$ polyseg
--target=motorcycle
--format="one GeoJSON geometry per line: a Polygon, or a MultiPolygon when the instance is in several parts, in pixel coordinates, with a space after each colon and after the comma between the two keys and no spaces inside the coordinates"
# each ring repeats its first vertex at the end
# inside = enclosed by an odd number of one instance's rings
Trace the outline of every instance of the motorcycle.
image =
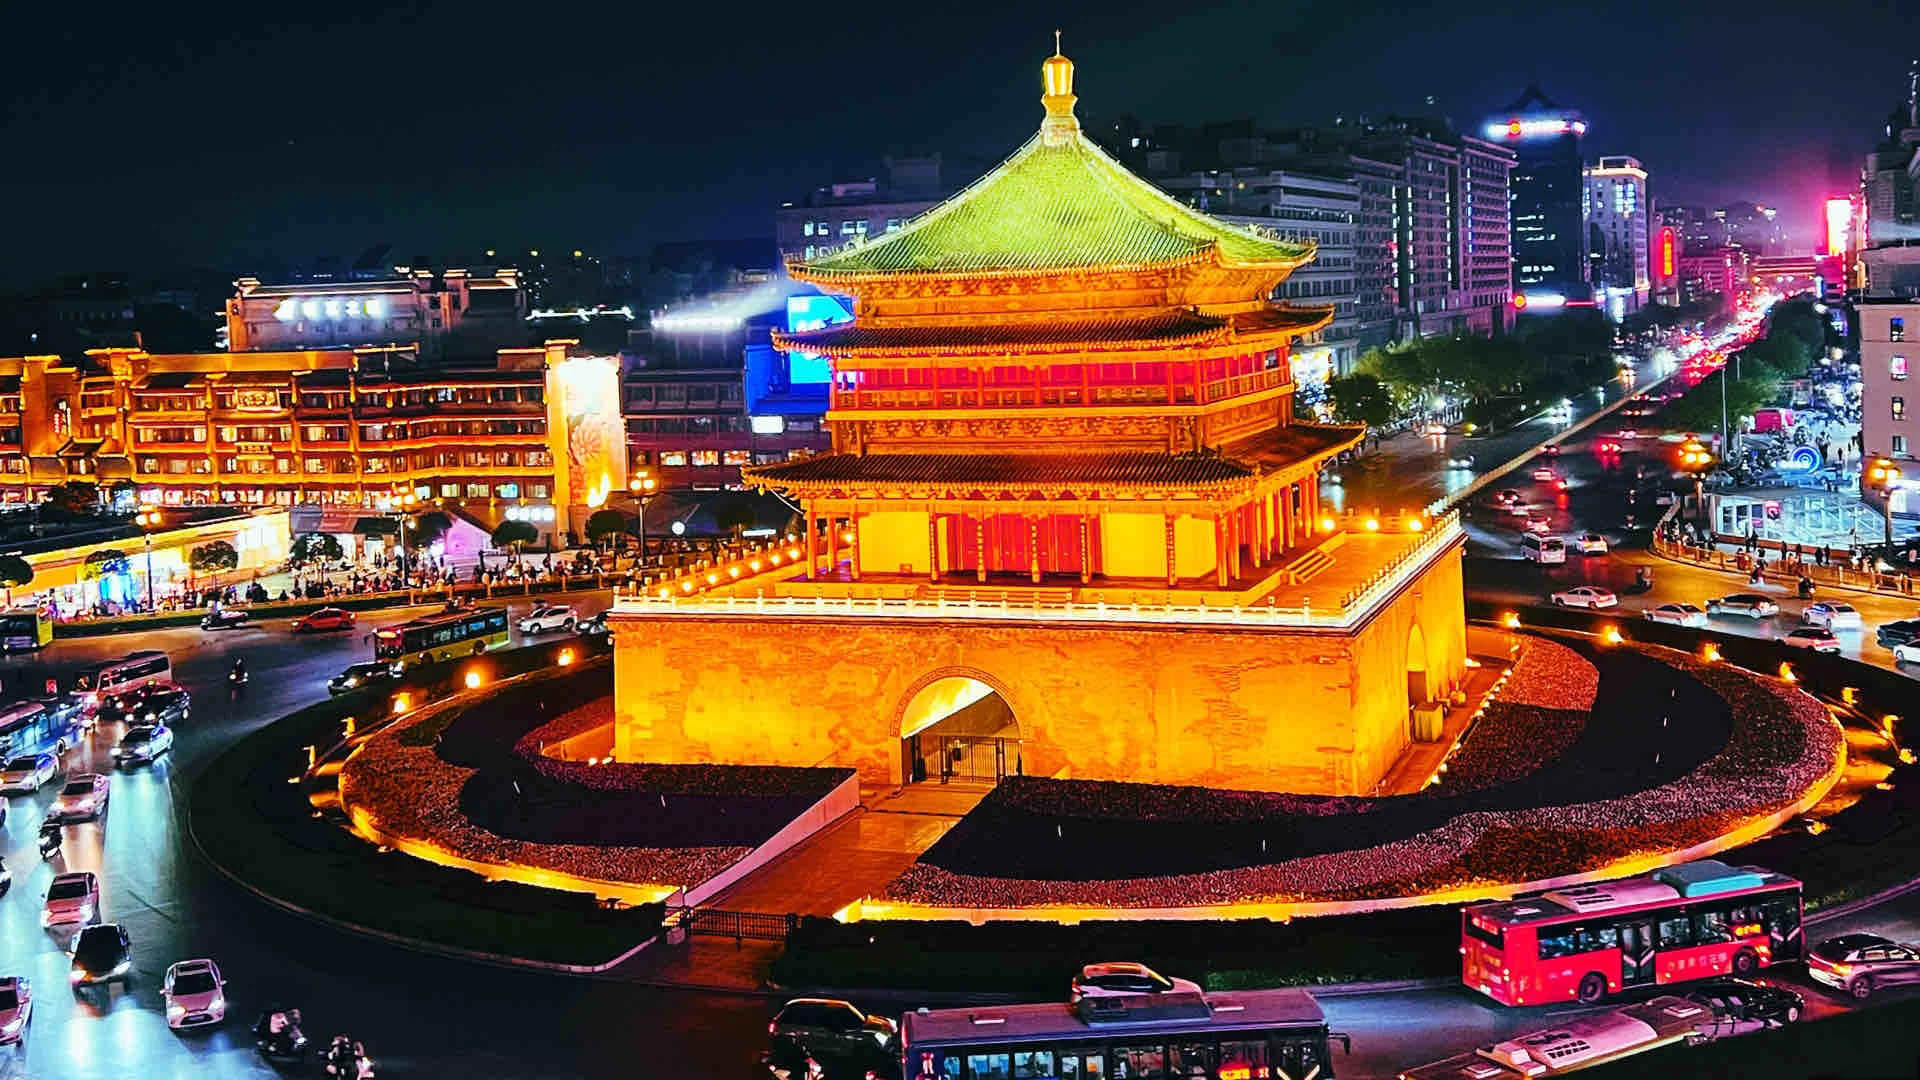
{"type": "Polygon", "coordinates": [[[227,678],[228,686],[231,696],[237,696],[242,693],[249,680],[248,672],[241,668],[236,668],[229,671],[227,678]]]}
{"type": "Polygon", "coordinates": [[[299,1029],[300,1013],[298,1009],[270,1010],[260,1015],[253,1028],[256,1049],[261,1056],[271,1061],[290,1063],[300,1063],[305,1061],[308,1040],[299,1029]]]}
{"type": "Polygon", "coordinates": [[[374,1080],[375,1075],[372,1060],[366,1055],[364,1045],[345,1034],[341,1034],[334,1037],[324,1057],[326,1075],[335,1080],[374,1080]]]}
{"type": "Polygon", "coordinates": [[[1636,570],[1634,583],[1624,591],[1631,593],[1644,593],[1650,591],[1653,585],[1653,573],[1648,567],[1641,567],[1636,570]]]}
{"type": "Polygon", "coordinates": [[[40,856],[44,860],[49,860],[60,851],[62,844],[62,829],[60,823],[53,821],[47,821],[40,827],[38,844],[40,856]]]}

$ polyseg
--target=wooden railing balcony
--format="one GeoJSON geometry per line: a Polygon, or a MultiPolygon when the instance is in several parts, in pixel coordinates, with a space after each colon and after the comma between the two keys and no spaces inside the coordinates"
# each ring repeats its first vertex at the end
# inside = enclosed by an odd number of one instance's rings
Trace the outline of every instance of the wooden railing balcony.
{"type": "Polygon", "coordinates": [[[830,406],[837,411],[963,409],[1003,409],[1080,407],[1099,408],[1207,404],[1286,386],[1290,380],[1287,371],[1277,369],[1210,381],[1196,389],[1191,383],[1168,384],[961,388],[906,388],[834,390],[830,406]]]}

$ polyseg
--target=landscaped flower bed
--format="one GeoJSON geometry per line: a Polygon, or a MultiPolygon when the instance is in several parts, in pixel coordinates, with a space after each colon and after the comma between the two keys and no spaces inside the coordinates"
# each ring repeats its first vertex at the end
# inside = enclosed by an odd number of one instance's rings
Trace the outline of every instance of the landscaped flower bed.
{"type": "MultiPolygon", "coordinates": [[[[349,760],[341,773],[342,798],[386,835],[430,843],[468,861],[536,867],[601,881],[690,886],[711,878],[742,858],[849,776],[850,770],[635,764],[592,765],[549,760],[536,753],[548,714],[602,688],[595,681],[523,686],[463,710],[453,718],[432,714],[377,735],[349,760]]],[[[591,700],[561,718],[590,716],[591,700]]]]}
{"type": "MultiPolygon", "coordinates": [[[[1182,791],[1143,796],[1133,785],[1116,785],[1110,802],[1090,782],[1050,791],[1059,782],[1024,779],[1002,786],[888,888],[885,899],[948,907],[1002,908],[1057,904],[1115,907],[1175,907],[1260,900],[1301,902],[1385,898],[1487,883],[1520,882],[1596,870],[1629,856],[1681,849],[1722,836],[1749,820],[1786,808],[1827,775],[1841,749],[1839,729],[1818,701],[1776,681],[1667,650],[1622,648],[1589,653],[1601,672],[1595,711],[1605,722],[1587,725],[1558,762],[1518,781],[1468,793],[1353,801],[1353,814],[1292,805],[1292,816],[1213,824],[1186,816],[1140,819],[1128,815],[1181,804],[1182,791]],[[1712,701],[1731,734],[1676,775],[1661,769],[1697,744],[1712,701]],[[1616,789],[1603,799],[1588,796],[1611,782],[1616,789]],[[1102,863],[1134,872],[1100,874],[1102,863]]],[[[1288,808],[1283,796],[1245,800],[1232,796],[1222,806],[1288,808]]]]}
{"type": "Polygon", "coordinates": [[[1459,749],[1447,759],[1446,787],[1449,792],[1472,790],[1516,780],[1561,757],[1582,735],[1598,691],[1599,674],[1594,665],[1572,649],[1544,639],[1529,639],[1496,698],[1488,703],[1485,714],[1471,728],[1459,749]]]}

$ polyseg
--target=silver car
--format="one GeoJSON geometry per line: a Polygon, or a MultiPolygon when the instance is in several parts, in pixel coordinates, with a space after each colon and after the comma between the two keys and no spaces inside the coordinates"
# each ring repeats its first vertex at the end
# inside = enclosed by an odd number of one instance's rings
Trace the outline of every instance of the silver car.
{"type": "Polygon", "coordinates": [[[1708,600],[1706,606],[1708,613],[1714,615],[1741,615],[1756,619],[1773,617],[1779,613],[1778,603],[1763,595],[1744,593],[1729,595],[1708,600]]]}
{"type": "Polygon", "coordinates": [[[1686,603],[1668,603],[1646,610],[1645,617],[1651,621],[1689,627],[1701,627],[1707,624],[1707,613],[1697,606],[1686,603]]]}
{"type": "Polygon", "coordinates": [[[1920,949],[1873,934],[1858,933],[1845,935],[1820,942],[1807,955],[1808,976],[1827,986],[1843,991],[1857,999],[1866,999],[1881,987],[1905,984],[1920,983],[1920,949]]]}
{"type": "Polygon", "coordinates": [[[0,793],[11,794],[33,794],[55,777],[59,770],[58,761],[51,753],[16,757],[7,761],[0,769],[0,793]]]}

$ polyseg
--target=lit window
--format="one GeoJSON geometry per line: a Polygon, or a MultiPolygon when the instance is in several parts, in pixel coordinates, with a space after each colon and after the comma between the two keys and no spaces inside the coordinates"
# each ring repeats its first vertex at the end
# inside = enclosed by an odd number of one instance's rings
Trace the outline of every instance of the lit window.
{"type": "Polygon", "coordinates": [[[1891,436],[1891,447],[1894,454],[1904,456],[1907,452],[1907,440],[1905,435],[1896,434],[1891,436]]]}
{"type": "Polygon", "coordinates": [[[803,224],[803,236],[810,236],[814,235],[814,227],[813,222],[809,220],[803,224]]]}
{"type": "Polygon", "coordinates": [[[495,486],[495,493],[499,498],[512,499],[519,498],[520,490],[518,483],[503,483],[495,486]]]}
{"type": "Polygon", "coordinates": [[[731,449],[722,452],[722,464],[729,466],[740,466],[750,464],[750,454],[748,450],[742,449],[731,449]]]}
{"type": "Polygon", "coordinates": [[[841,226],[840,231],[843,236],[850,236],[855,234],[856,230],[856,222],[851,220],[841,221],[841,226]]]}
{"type": "Polygon", "coordinates": [[[1905,380],[1908,376],[1908,362],[1904,356],[1893,356],[1889,362],[1889,370],[1891,378],[1898,380],[1905,380]]]}
{"type": "Polygon", "coordinates": [[[1898,342],[1904,340],[1904,318],[1895,317],[1889,319],[1889,341],[1898,342]]]}
{"type": "Polygon", "coordinates": [[[660,451],[659,462],[663,467],[680,467],[687,465],[687,455],[685,451],[660,451]]]}
{"type": "Polygon", "coordinates": [[[1891,415],[1893,420],[1898,421],[1904,420],[1905,416],[1904,397],[1900,396],[1895,396],[1891,398],[1891,415]]]}
{"type": "Polygon", "coordinates": [[[691,463],[695,466],[716,466],[720,464],[718,451],[708,450],[697,450],[692,452],[691,463]]]}
{"type": "Polygon", "coordinates": [[[440,484],[440,496],[449,498],[458,497],[460,493],[460,485],[457,483],[448,482],[440,484]]]}

